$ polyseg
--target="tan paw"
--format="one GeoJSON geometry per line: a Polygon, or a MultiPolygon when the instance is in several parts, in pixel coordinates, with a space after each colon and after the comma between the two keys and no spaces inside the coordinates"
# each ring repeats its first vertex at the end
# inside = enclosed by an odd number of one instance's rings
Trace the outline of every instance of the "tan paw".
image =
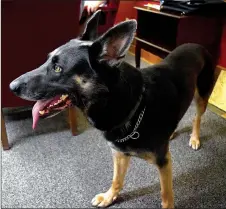
{"type": "Polygon", "coordinates": [[[189,146],[193,148],[191,149],[198,150],[200,147],[200,142],[199,138],[193,137],[191,137],[189,142],[189,146]]]}
{"type": "Polygon", "coordinates": [[[112,195],[112,193],[108,192],[104,193],[102,193],[95,196],[92,200],[92,205],[98,207],[106,207],[110,205],[110,203],[111,205],[113,201],[116,200],[117,196],[112,195]]]}
{"type": "Polygon", "coordinates": [[[162,201],[161,206],[162,204],[162,209],[173,209],[174,207],[174,203],[172,202],[167,202],[163,203],[162,201]]]}
{"type": "Polygon", "coordinates": [[[162,204],[162,209],[174,209],[174,203],[173,202],[169,202],[168,204],[168,202],[164,203],[162,201],[161,206],[162,204]]]}

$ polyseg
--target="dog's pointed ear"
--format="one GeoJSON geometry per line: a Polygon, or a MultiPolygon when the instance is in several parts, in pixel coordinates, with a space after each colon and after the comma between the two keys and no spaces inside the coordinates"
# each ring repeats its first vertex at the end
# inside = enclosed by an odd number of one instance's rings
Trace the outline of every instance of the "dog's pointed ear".
{"type": "Polygon", "coordinates": [[[97,37],[97,33],[99,21],[100,13],[101,15],[101,10],[96,11],[92,16],[91,16],[87,22],[83,33],[80,38],[82,40],[92,41],[96,39],[97,37]]]}
{"type": "Polygon", "coordinates": [[[129,20],[123,22],[116,25],[112,28],[108,30],[108,31],[95,41],[91,47],[95,49],[91,50],[97,55],[98,55],[97,60],[101,62],[102,61],[106,61],[109,65],[113,66],[118,65],[121,63],[127,52],[133,40],[136,31],[137,25],[137,24],[136,20],[129,20]]]}

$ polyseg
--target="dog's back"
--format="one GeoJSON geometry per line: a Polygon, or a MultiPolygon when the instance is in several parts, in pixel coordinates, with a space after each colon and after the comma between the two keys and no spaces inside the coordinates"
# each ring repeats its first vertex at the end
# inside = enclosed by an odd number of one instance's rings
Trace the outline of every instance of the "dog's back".
{"type": "Polygon", "coordinates": [[[192,44],[190,43],[188,44],[184,44],[176,48],[164,61],[173,71],[175,77],[179,80],[181,80],[185,82],[185,86],[188,82],[191,86],[193,80],[197,82],[194,84],[197,88],[199,94],[203,97],[209,96],[210,91],[212,88],[213,82],[214,68],[211,55],[208,52],[205,48],[200,45],[196,44],[192,44]]]}
{"type": "MultiPolygon", "coordinates": [[[[178,121],[182,117],[190,104],[194,96],[195,91],[196,89],[199,96],[206,100],[209,96],[212,90],[213,86],[214,74],[214,70],[211,57],[207,50],[200,45],[196,44],[188,44],[184,44],[178,47],[163,60],[160,64],[149,67],[141,70],[147,83],[153,83],[153,78],[158,80],[161,84],[166,86],[167,94],[177,94],[171,97],[172,98],[177,99],[178,107],[180,110],[178,117],[178,121]]],[[[167,104],[169,101],[161,97],[165,101],[158,101],[165,104],[167,109],[167,104]]]]}

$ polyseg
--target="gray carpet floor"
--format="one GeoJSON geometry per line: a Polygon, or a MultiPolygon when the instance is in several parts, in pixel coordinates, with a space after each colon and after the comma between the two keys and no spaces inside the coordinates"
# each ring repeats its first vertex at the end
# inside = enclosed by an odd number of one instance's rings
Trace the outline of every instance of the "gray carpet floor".
{"type": "MultiPolygon", "coordinates": [[[[21,110],[23,112],[18,112],[13,114],[9,111],[5,111],[6,127],[10,143],[14,146],[10,150],[2,152],[2,208],[91,208],[91,200],[96,194],[107,190],[111,182],[113,169],[112,164],[111,152],[100,132],[88,126],[80,112],[79,116],[79,129],[81,134],[73,138],[69,130],[65,112],[53,118],[40,121],[37,130],[33,131],[31,127],[32,123],[29,111],[21,110]]],[[[208,110],[203,117],[201,129],[201,140],[202,144],[201,149],[197,151],[193,151],[188,145],[189,136],[191,132],[191,126],[195,111],[194,104],[192,104],[178,127],[178,134],[174,140],[170,142],[170,148],[173,160],[173,168],[175,200],[175,208],[226,208],[226,121],[208,110]]],[[[125,181],[125,186],[118,199],[111,207],[120,208],[159,208],[161,203],[160,194],[160,186],[157,171],[155,167],[140,159],[134,158],[131,162],[125,181]]]]}

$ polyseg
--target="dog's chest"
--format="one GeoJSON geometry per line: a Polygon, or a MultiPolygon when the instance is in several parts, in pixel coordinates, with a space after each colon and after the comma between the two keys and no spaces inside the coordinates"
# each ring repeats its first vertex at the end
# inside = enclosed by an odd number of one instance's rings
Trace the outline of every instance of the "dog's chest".
{"type": "Polygon", "coordinates": [[[129,146],[123,146],[123,147],[119,145],[119,146],[116,145],[111,142],[108,142],[108,144],[111,148],[111,149],[121,152],[125,153],[127,155],[136,157],[146,160],[151,163],[155,163],[156,159],[156,156],[154,155],[155,154],[146,150],[133,148],[129,146]]]}
{"type": "Polygon", "coordinates": [[[130,154],[131,152],[131,155],[136,155],[138,152],[138,150],[133,148],[132,147],[119,144],[118,145],[114,143],[110,142],[108,142],[108,144],[112,149],[125,153],[130,154]]]}

